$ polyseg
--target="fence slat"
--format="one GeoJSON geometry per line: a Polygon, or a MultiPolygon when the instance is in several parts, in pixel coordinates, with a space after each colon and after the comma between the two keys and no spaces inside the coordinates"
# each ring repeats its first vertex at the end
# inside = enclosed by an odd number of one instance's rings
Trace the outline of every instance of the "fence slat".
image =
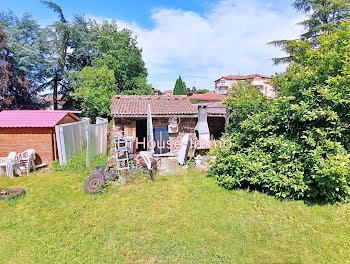
{"type": "Polygon", "coordinates": [[[96,120],[96,124],[92,125],[90,125],[88,129],[87,142],[87,150],[86,165],[89,166],[91,161],[93,157],[99,154],[106,154],[107,152],[107,135],[108,121],[107,119],[99,118],[99,116],[96,120]]]}

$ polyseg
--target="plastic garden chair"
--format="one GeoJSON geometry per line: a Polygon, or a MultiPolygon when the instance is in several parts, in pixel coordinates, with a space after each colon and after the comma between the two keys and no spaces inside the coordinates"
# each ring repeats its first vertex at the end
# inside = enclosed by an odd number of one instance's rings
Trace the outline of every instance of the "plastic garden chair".
{"type": "Polygon", "coordinates": [[[1,158],[0,159],[0,174],[5,174],[6,172],[6,168],[8,157],[3,157],[1,158]]]}
{"type": "Polygon", "coordinates": [[[15,159],[16,157],[16,153],[14,152],[10,152],[8,156],[9,157],[4,157],[0,158],[0,174],[6,174],[7,165],[10,158],[11,159],[15,159]]]}
{"type": "Polygon", "coordinates": [[[34,162],[36,157],[35,150],[33,149],[28,149],[23,152],[18,154],[18,159],[20,163],[20,169],[22,169],[26,171],[27,175],[30,173],[31,168],[33,168],[34,171],[35,169],[35,162],[34,162]]]}
{"type": "Polygon", "coordinates": [[[6,161],[6,173],[8,177],[13,178],[14,176],[13,172],[15,171],[19,176],[21,176],[20,163],[17,155],[16,152],[10,152],[7,158],[2,158],[2,161],[1,164],[3,164],[2,162],[4,161],[6,161]]]}

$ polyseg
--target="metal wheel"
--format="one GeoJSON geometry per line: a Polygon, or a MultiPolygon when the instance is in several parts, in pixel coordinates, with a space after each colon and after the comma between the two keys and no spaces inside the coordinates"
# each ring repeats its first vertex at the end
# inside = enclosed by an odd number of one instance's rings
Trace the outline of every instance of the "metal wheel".
{"type": "Polygon", "coordinates": [[[102,187],[105,182],[105,180],[103,174],[99,173],[94,173],[96,174],[91,175],[86,181],[84,186],[87,193],[94,193],[100,191],[102,187]]]}

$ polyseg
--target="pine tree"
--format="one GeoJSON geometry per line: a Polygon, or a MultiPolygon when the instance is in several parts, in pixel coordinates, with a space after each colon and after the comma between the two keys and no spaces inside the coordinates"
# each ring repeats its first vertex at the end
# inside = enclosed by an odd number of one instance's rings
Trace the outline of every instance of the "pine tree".
{"type": "Polygon", "coordinates": [[[187,94],[187,90],[185,82],[182,79],[180,75],[176,81],[175,86],[173,91],[173,95],[183,95],[187,94]]]}
{"type": "Polygon", "coordinates": [[[0,93],[0,109],[32,109],[36,107],[35,102],[32,100],[35,94],[35,90],[33,90],[30,82],[26,79],[24,75],[21,71],[17,69],[15,61],[12,57],[8,55],[7,45],[4,32],[0,26],[0,93]]]}
{"type": "MultiPolygon", "coordinates": [[[[327,32],[331,33],[339,29],[342,20],[349,20],[350,16],[350,4],[349,0],[294,0],[293,6],[296,10],[307,15],[307,20],[301,22],[298,24],[304,26],[306,32],[300,36],[301,40],[308,40],[311,44],[313,48],[319,46],[318,37],[327,31],[327,32]]],[[[270,45],[279,47],[290,56],[279,58],[274,58],[273,61],[275,65],[290,62],[293,58],[293,54],[298,51],[299,47],[295,46],[295,40],[277,40],[269,43],[270,45]]]]}

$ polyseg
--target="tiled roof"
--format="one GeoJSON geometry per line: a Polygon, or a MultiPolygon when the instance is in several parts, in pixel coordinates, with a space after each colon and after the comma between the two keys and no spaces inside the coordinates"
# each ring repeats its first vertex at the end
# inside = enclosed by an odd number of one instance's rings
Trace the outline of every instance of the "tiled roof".
{"type": "Polygon", "coordinates": [[[226,115],[226,105],[225,105],[221,102],[216,102],[214,103],[209,105],[207,108],[208,115],[226,115]]]}
{"type": "Polygon", "coordinates": [[[196,106],[191,104],[188,97],[184,95],[171,95],[167,96],[149,95],[145,95],[141,96],[137,95],[116,95],[112,99],[111,111],[112,115],[120,116],[124,116],[137,115],[147,116],[147,109],[150,104],[151,108],[152,115],[195,115],[199,113],[196,106]]]}
{"type": "Polygon", "coordinates": [[[199,94],[194,94],[188,98],[193,99],[199,101],[219,101],[223,100],[226,96],[225,95],[221,95],[213,92],[207,92],[209,93],[199,94]]]}
{"type": "Polygon", "coordinates": [[[215,81],[217,81],[221,79],[232,80],[243,80],[252,79],[256,77],[271,79],[273,78],[271,77],[259,74],[253,74],[251,75],[233,75],[223,76],[220,78],[215,81]]]}
{"type": "Polygon", "coordinates": [[[27,127],[53,127],[68,114],[76,111],[51,110],[5,110],[0,112],[0,127],[4,128],[27,127]]]}

